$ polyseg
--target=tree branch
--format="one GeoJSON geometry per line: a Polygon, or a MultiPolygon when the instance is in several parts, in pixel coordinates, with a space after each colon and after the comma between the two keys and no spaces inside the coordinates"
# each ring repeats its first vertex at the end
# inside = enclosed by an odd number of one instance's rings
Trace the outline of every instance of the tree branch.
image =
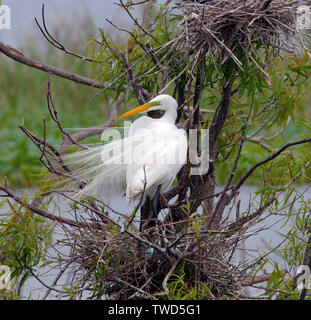
{"type": "Polygon", "coordinates": [[[259,167],[272,160],[278,156],[289,147],[306,143],[311,142],[311,137],[297,141],[292,142],[285,145],[274,153],[263,160],[257,163],[244,174],[240,180],[236,185],[233,191],[238,190],[244,183],[247,178],[259,167]]]}
{"type": "Polygon", "coordinates": [[[239,148],[233,167],[229,176],[226,184],[219,199],[213,212],[212,215],[208,221],[208,227],[210,227],[213,229],[217,229],[223,215],[223,212],[225,208],[228,203],[228,197],[229,199],[227,192],[231,184],[231,183],[236,171],[238,162],[240,158],[244,141],[244,137],[242,136],[240,140],[240,144],[239,148]]]}
{"type": "MultiPolygon", "coordinates": [[[[230,83],[226,85],[223,89],[222,98],[218,107],[214,115],[211,126],[209,135],[210,151],[215,152],[215,148],[216,140],[222,129],[225,122],[227,118],[230,107],[232,86],[231,81],[228,82],[230,83]]],[[[210,154],[212,160],[213,158],[214,161],[215,154],[210,154]]]]}
{"type": "Polygon", "coordinates": [[[251,286],[251,285],[267,281],[269,280],[272,274],[263,274],[265,275],[258,276],[243,280],[241,283],[242,286],[251,286]]]}
{"type": "Polygon", "coordinates": [[[107,121],[103,124],[86,128],[74,134],[70,135],[70,138],[68,135],[64,135],[63,138],[60,148],[60,154],[65,154],[68,149],[73,143],[73,141],[81,141],[87,138],[88,137],[100,134],[106,129],[110,128],[110,127],[114,126],[117,120],[117,108],[121,102],[123,98],[123,94],[121,93],[118,99],[118,100],[113,103],[110,104],[109,109],[109,117],[107,121]]]}
{"type": "Polygon", "coordinates": [[[2,185],[0,185],[0,190],[4,192],[9,197],[21,205],[27,208],[31,211],[39,215],[55,222],[65,224],[76,227],[82,227],[82,228],[86,227],[86,225],[82,223],[77,222],[67,218],[63,218],[58,216],[56,216],[29,203],[23,199],[19,197],[12,191],[8,188],[2,185]]]}
{"type": "Polygon", "coordinates": [[[20,51],[10,46],[0,42],[0,52],[1,52],[10,58],[16,61],[31,67],[38,69],[42,71],[49,72],[58,76],[72,81],[78,83],[96,88],[101,88],[102,86],[101,82],[97,81],[97,80],[78,75],[50,65],[48,65],[39,61],[33,60],[27,57],[20,51]]]}
{"type": "Polygon", "coordinates": [[[62,51],[63,53],[71,55],[84,61],[91,62],[97,62],[97,61],[93,59],[74,52],[66,49],[62,44],[53,37],[52,36],[48,30],[46,25],[45,20],[44,4],[42,4],[42,20],[43,26],[42,28],[38,21],[36,17],[35,20],[35,21],[39,29],[46,40],[56,48],[62,51]]]}
{"type": "MultiPolygon", "coordinates": [[[[59,129],[64,135],[64,136],[63,140],[65,137],[70,140],[71,144],[74,144],[80,147],[80,148],[87,149],[86,147],[82,145],[77,141],[66,131],[65,130],[62,125],[58,118],[58,114],[56,108],[55,108],[51,93],[51,80],[52,74],[53,73],[49,72],[48,81],[48,85],[47,96],[46,94],[48,108],[50,115],[53,121],[58,125],[59,129]]],[[[63,154],[62,152],[59,153],[63,154]]]]}

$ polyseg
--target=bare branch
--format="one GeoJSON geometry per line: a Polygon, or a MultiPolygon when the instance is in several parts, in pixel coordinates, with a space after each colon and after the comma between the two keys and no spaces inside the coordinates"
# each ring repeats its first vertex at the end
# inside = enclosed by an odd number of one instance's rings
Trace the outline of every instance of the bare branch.
{"type": "MultiPolygon", "coordinates": [[[[78,146],[83,149],[87,149],[86,147],[82,145],[77,141],[66,131],[64,129],[60,121],[59,122],[57,111],[54,105],[53,100],[51,94],[51,82],[52,74],[53,73],[49,72],[48,79],[48,87],[47,94],[46,99],[47,97],[47,103],[49,112],[52,119],[58,126],[60,130],[66,137],[66,138],[70,140],[71,144],[74,144],[78,146]]],[[[59,153],[63,154],[62,152],[59,153]]]]}
{"type": "Polygon", "coordinates": [[[138,22],[138,19],[134,18],[132,14],[125,4],[124,4],[123,0],[119,0],[120,4],[118,5],[123,8],[127,13],[132,20],[139,29],[144,33],[152,38],[157,42],[159,41],[148,31],[138,22]]]}
{"type": "Polygon", "coordinates": [[[22,206],[27,208],[31,211],[35,213],[52,221],[60,223],[69,225],[75,227],[84,228],[87,226],[86,225],[70,219],[57,216],[52,214],[33,205],[28,203],[26,200],[19,197],[12,191],[8,188],[4,186],[0,185],[0,190],[4,192],[7,196],[11,198],[22,206]]]}
{"type": "Polygon", "coordinates": [[[244,141],[244,137],[242,136],[240,140],[240,143],[238,151],[233,167],[229,176],[227,180],[227,182],[217,203],[212,215],[209,220],[208,223],[208,227],[212,227],[212,229],[217,229],[218,226],[222,217],[225,206],[228,204],[228,197],[227,192],[231,184],[231,183],[236,171],[238,162],[240,158],[244,141]]]}
{"type": "Polygon", "coordinates": [[[297,141],[292,142],[285,145],[281,148],[263,160],[258,162],[245,173],[240,180],[235,186],[234,189],[237,190],[243,185],[245,181],[257,168],[274,159],[278,156],[284,151],[288,148],[293,146],[307,143],[311,142],[311,137],[297,141]]]}
{"type": "Polygon", "coordinates": [[[251,286],[251,285],[263,282],[269,281],[270,277],[271,279],[272,274],[264,274],[264,275],[252,277],[253,278],[246,279],[242,281],[241,280],[241,285],[244,286],[251,286]]]}
{"type": "Polygon", "coordinates": [[[0,52],[1,52],[10,58],[16,61],[26,65],[40,70],[46,72],[50,72],[58,76],[72,81],[78,83],[92,87],[101,89],[102,85],[99,81],[82,76],[64,70],[53,66],[48,65],[44,63],[26,57],[23,53],[16,49],[4,44],[0,41],[0,52]]]}
{"type": "Polygon", "coordinates": [[[55,170],[54,166],[50,163],[49,157],[53,158],[58,164],[58,168],[59,167],[63,168],[66,173],[71,174],[71,169],[67,166],[65,164],[59,151],[52,145],[45,140],[43,140],[38,137],[32,133],[24,126],[24,122],[22,122],[21,126],[18,127],[27,135],[37,148],[41,151],[41,155],[39,159],[46,168],[52,173],[53,173],[66,177],[71,177],[59,171],[55,170]],[[47,165],[43,160],[44,157],[47,162],[47,165]]]}
{"type": "Polygon", "coordinates": [[[36,17],[35,20],[35,21],[42,34],[48,42],[54,46],[56,48],[67,54],[71,55],[84,61],[91,62],[97,62],[97,61],[93,59],[74,52],[66,49],[62,44],[53,37],[51,35],[46,26],[45,19],[44,3],[43,5],[42,3],[42,15],[43,29],[41,26],[36,17]]]}
{"type": "Polygon", "coordinates": [[[114,126],[117,120],[117,109],[121,102],[123,98],[123,93],[121,93],[117,101],[114,102],[109,105],[109,117],[107,121],[103,124],[86,128],[75,133],[71,135],[70,134],[70,139],[67,135],[63,136],[63,138],[60,149],[60,154],[65,154],[69,147],[72,146],[73,142],[81,141],[91,136],[98,135],[96,134],[101,134],[104,130],[114,126]]]}

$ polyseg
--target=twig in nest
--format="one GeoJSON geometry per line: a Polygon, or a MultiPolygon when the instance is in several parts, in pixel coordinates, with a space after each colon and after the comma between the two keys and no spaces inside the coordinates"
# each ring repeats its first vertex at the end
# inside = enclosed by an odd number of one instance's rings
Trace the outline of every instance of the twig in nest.
{"type": "Polygon", "coordinates": [[[240,59],[241,55],[246,55],[249,64],[254,64],[259,71],[263,73],[268,83],[271,83],[265,68],[272,62],[274,57],[283,49],[287,51],[289,47],[297,47],[298,44],[309,53],[308,49],[302,34],[296,27],[296,11],[301,2],[297,1],[282,0],[266,1],[259,0],[247,1],[226,0],[228,1],[214,0],[202,4],[184,1],[176,4],[176,8],[182,12],[182,15],[176,14],[181,17],[181,37],[178,41],[184,44],[185,48],[191,51],[196,51],[203,46],[207,49],[212,56],[216,57],[215,64],[224,64],[230,57],[241,68],[245,69],[246,65],[240,59]],[[277,48],[277,50],[271,50],[271,48],[277,48]],[[258,47],[262,48],[257,51],[258,47]]]}

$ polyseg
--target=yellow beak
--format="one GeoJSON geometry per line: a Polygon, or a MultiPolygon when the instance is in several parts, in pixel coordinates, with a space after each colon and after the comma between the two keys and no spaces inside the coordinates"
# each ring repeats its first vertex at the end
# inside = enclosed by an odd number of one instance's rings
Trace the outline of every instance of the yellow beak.
{"type": "Polygon", "coordinates": [[[152,105],[148,103],[144,104],[125,113],[119,117],[118,116],[118,120],[123,119],[130,116],[143,112],[147,111],[151,106],[152,108],[152,105]]]}

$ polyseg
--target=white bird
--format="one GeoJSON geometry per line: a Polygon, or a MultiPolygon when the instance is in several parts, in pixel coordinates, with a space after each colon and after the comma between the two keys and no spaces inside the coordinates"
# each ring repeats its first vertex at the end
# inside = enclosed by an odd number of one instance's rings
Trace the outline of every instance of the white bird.
{"type": "Polygon", "coordinates": [[[175,122],[177,115],[177,102],[171,96],[162,94],[156,97],[149,102],[122,115],[118,119],[122,119],[135,114],[155,110],[163,110],[164,114],[161,118],[155,119],[147,116],[143,116],[134,121],[130,129],[129,134],[133,142],[133,155],[135,158],[128,166],[126,172],[126,197],[129,202],[140,197],[142,192],[147,196],[153,197],[159,185],[164,193],[172,184],[177,174],[186,160],[187,154],[187,140],[185,131],[176,127],[175,122]]]}
{"type": "MultiPolygon", "coordinates": [[[[188,143],[185,130],[176,127],[175,122],[177,115],[177,103],[174,98],[165,94],[157,96],[150,101],[120,116],[118,120],[140,113],[156,110],[164,111],[163,117],[154,119],[148,116],[143,116],[134,121],[131,126],[127,137],[116,139],[109,143],[67,156],[67,160],[75,167],[76,177],[79,181],[86,181],[86,186],[79,192],[79,196],[95,193],[102,193],[107,188],[126,183],[126,196],[128,203],[138,199],[149,201],[153,198],[152,207],[155,216],[155,208],[160,189],[163,193],[168,190],[182,166],[186,163],[188,143]]],[[[146,220],[149,216],[150,205],[142,215],[146,220]]],[[[109,129],[105,135],[109,134],[109,129]]]]}

